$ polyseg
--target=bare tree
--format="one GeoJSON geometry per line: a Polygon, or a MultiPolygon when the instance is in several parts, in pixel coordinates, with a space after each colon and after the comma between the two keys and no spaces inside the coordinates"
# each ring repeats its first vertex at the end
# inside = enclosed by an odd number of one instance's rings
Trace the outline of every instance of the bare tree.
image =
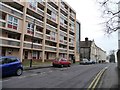
{"type": "Polygon", "coordinates": [[[102,13],[102,17],[103,17],[105,21],[101,23],[104,25],[104,29],[107,34],[111,34],[113,32],[118,31],[116,30],[120,29],[120,25],[119,27],[120,23],[120,0],[97,0],[98,3],[99,1],[100,8],[103,14],[102,13]]]}

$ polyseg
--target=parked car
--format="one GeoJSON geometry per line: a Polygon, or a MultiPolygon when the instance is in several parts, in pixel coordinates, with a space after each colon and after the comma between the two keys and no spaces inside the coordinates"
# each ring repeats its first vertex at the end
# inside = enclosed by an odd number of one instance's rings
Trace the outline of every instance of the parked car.
{"type": "Polygon", "coordinates": [[[52,66],[53,64],[53,68],[54,66],[61,67],[67,66],[70,67],[71,63],[71,62],[64,58],[58,58],[54,60],[53,59],[52,66]]]}
{"type": "Polygon", "coordinates": [[[94,60],[90,60],[91,64],[96,64],[96,61],[94,60]]]}
{"type": "Polygon", "coordinates": [[[90,61],[88,59],[84,58],[84,60],[83,58],[81,62],[80,60],[80,64],[87,65],[85,64],[90,64],[90,61]]]}
{"type": "Polygon", "coordinates": [[[20,61],[21,60],[16,57],[12,56],[1,56],[0,59],[0,70],[2,71],[2,75],[3,77],[6,76],[12,75],[16,75],[20,76],[21,75],[23,71],[23,67],[20,61]]]}

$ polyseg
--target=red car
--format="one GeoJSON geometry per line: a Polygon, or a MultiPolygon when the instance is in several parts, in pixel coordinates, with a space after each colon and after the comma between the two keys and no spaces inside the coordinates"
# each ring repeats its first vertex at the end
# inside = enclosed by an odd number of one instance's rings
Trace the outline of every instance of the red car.
{"type": "Polygon", "coordinates": [[[59,58],[55,59],[52,63],[53,67],[57,66],[62,68],[62,67],[66,66],[70,67],[71,63],[71,62],[64,58],[59,58]]]}

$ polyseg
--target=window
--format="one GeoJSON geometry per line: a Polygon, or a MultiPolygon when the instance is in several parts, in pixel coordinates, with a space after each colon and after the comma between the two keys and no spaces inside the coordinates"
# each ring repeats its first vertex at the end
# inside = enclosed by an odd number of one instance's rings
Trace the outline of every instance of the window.
{"type": "Polygon", "coordinates": [[[16,62],[18,60],[15,58],[2,58],[2,64],[13,63],[11,62],[16,62]]]}
{"type": "Polygon", "coordinates": [[[32,34],[33,34],[34,26],[32,23],[28,23],[27,28],[27,33],[32,34]]]}
{"type": "Polygon", "coordinates": [[[54,40],[55,40],[56,35],[55,32],[51,32],[51,39],[54,40]]]}
{"type": "Polygon", "coordinates": [[[29,5],[29,7],[35,10],[36,10],[37,2],[36,0],[29,0],[30,7],[29,5]]]}
{"type": "Polygon", "coordinates": [[[18,19],[10,15],[9,14],[8,21],[8,28],[11,28],[17,30],[18,24],[18,19]]]}
{"type": "Polygon", "coordinates": [[[64,19],[62,18],[60,18],[60,24],[63,25],[64,23],[64,19]]]}
{"type": "Polygon", "coordinates": [[[64,38],[64,36],[62,35],[60,35],[60,42],[63,42],[64,38]]]}
{"type": "Polygon", "coordinates": [[[52,15],[52,18],[55,22],[56,20],[56,14],[54,13],[50,14],[52,15]]]}

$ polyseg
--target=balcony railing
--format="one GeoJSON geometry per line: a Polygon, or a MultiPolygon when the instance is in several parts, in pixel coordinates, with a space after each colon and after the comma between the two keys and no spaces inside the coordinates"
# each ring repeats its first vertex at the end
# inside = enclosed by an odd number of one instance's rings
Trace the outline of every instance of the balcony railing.
{"type": "Polygon", "coordinates": [[[69,43],[70,46],[74,46],[74,43],[70,42],[69,43]]]}
{"type": "Polygon", "coordinates": [[[27,15],[26,18],[27,21],[34,22],[35,19],[35,24],[37,24],[39,26],[43,27],[43,21],[41,21],[29,15],[27,15]]]}
{"type": "Polygon", "coordinates": [[[0,18],[0,27],[4,27],[5,29],[6,25],[6,21],[5,20],[1,20],[0,18]]]}
{"type": "Polygon", "coordinates": [[[5,4],[0,2],[0,8],[1,6],[0,10],[5,11],[9,13],[14,14],[14,15],[22,18],[23,17],[23,13],[9,6],[5,4]]]}
{"type": "Polygon", "coordinates": [[[74,29],[70,27],[70,31],[74,32],[74,29]]]}
{"type": "Polygon", "coordinates": [[[70,12],[70,16],[74,19],[75,19],[75,15],[71,13],[70,12]]]}
{"type": "MultiPolygon", "coordinates": [[[[24,47],[27,48],[31,49],[32,45],[32,42],[30,42],[24,41],[24,47]]],[[[41,50],[42,49],[42,45],[41,44],[33,43],[33,49],[40,49],[41,50]]]]}
{"type": "Polygon", "coordinates": [[[48,40],[56,42],[56,38],[51,37],[51,35],[46,34],[46,40],[48,40]]]}
{"type": "Polygon", "coordinates": [[[48,30],[57,31],[57,28],[54,27],[48,24],[47,23],[47,28],[48,30]]]}
{"type": "Polygon", "coordinates": [[[67,49],[65,48],[59,48],[59,51],[63,53],[63,52],[66,53],[67,53],[67,49]]]}
{"type": "Polygon", "coordinates": [[[43,33],[36,31],[35,34],[35,36],[39,38],[43,38],[43,33]]]}
{"type": "Polygon", "coordinates": [[[72,54],[74,54],[74,50],[70,50],[69,48],[69,53],[72,54]]]}
{"type": "Polygon", "coordinates": [[[56,9],[48,3],[47,5],[48,9],[51,9],[49,10],[53,11],[57,13],[58,12],[57,9],[56,9]]]}
{"type": "Polygon", "coordinates": [[[60,24],[63,28],[67,29],[68,25],[67,26],[64,22],[64,24],[60,22],[60,24]]]}
{"type": "Polygon", "coordinates": [[[62,5],[61,4],[61,9],[66,13],[68,13],[68,10],[62,5]]]}
{"type": "Polygon", "coordinates": [[[38,0],[38,2],[44,6],[45,6],[45,0],[38,0]]]}
{"type": "Polygon", "coordinates": [[[51,16],[52,15],[47,14],[47,17],[48,19],[54,21],[52,22],[57,22],[57,17],[56,19],[51,16]]]}
{"type": "Polygon", "coordinates": [[[54,4],[58,6],[58,2],[55,2],[58,0],[49,0],[49,2],[53,2],[54,4]]]}
{"type": "Polygon", "coordinates": [[[5,45],[13,47],[15,46],[19,47],[20,45],[20,40],[13,39],[0,37],[0,42],[1,42],[0,46],[7,46],[5,45]]]}
{"type": "Polygon", "coordinates": [[[37,7],[37,11],[40,15],[44,16],[44,11],[38,8],[37,7]]]}
{"type": "Polygon", "coordinates": [[[61,17],[65,20],[68,21],[67,18],[68,20],[67,16],[66,16],[61,13],[61,17]]]}
{"type": "Polygon", "coordinates": [[[46,45],[45,48],[46,51],[49,51],[54,52],[52,51],[56,52],[57,50],[57,48],[55,47],[46,45]]]}

